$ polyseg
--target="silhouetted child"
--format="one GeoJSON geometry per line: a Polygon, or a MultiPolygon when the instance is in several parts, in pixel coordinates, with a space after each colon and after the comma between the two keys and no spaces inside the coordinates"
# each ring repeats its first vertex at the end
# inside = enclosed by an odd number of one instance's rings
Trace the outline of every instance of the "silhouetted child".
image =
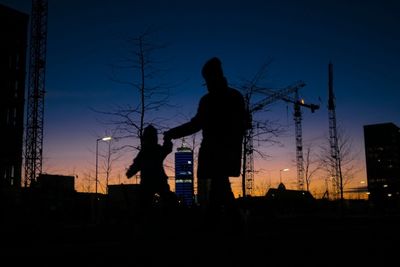
{"type": "Polygon", "coordinates": [[[127,178],[130,178],[140,171],[140,187],[139,208],[141,212],[141,215],[150,208],[155,206],[155,202],[162,202],[157,205],[174,205],[175,199],[175,194],[170,189],[168,182],[168,177],[165,172],[163,165],[163,162],[166,157],[172,150],[172,141],[165,140],[162,146],[158,143],[158,135],[157,130],[154,126],[150,125],[144,129],[142,139],[141,148],[139,152],[128,169],[126,173],[127,178]]]}

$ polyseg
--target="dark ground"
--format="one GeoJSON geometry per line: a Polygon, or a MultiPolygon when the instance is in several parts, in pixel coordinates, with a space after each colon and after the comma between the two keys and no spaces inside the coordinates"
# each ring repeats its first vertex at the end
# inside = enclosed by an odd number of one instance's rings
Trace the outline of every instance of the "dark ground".
{"type": "Polygon", "coordinates": [[[247,214],[241,218],[246,222],[241,225],[232,225],[231,221],[225,220],[213,225],[204,224],[197,208],[183,208],[164,214],[156,210],[145,220],[139,223],[135,216],[121,216],[117,219],[104,217],[96,223],[92,221],[81,222],[49,217],[4,215],[1,230],[1,258],[6,264],[1,266],[79,266],[299,266],[395,266],[399,264],[400,217],[398,212],[377,212],[364,208],[347,206],[340,210],[334,205],[321,205],[317,208],[298,210],[277,208],[273,205],[251,202],[240,205],[247,214]]]}

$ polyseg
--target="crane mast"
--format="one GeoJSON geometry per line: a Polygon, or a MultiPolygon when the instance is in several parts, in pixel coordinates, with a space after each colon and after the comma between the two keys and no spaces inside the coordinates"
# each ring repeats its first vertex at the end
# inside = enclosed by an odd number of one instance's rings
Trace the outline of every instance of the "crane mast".
{"type": "Polygon", "coordinates": [[[282,98],[285,102],[294,103],[294,113],[295,129],[296,151],[297,178],[297,184],[298,190],[304,190],[304,160],[303,153],[302,130],[302,116],[301,107],[305,107],[310,109],[313,114],[318,108],[319,110],[319,105],[313,104],[306,104],[303,99],[300,99],[298,89],[297,87],[295,91],[295,98],[287,97],[282,98]]]}
{"type": "Polygon", "coordinates": [[[329,61],[328,72],[328,100],[329,122],[329,126],[331,161],[331,173],[333,180],[333,184],[335,192],[335,195],[340,197],[340,199],[343,199],[343,187],[341,169],[341,162],[339,150],[338,141],[336,122],[335,101],[333,90],[333,64],[329,61]]]}
{"type": "Polygon", "coordinates": [[[303,153],[302,132],[302,117],[300,105],[299,100],[299,94],[297,89],[295,92],[295,97],[296,101],[294,103],[294,114],[295,128],[296,150],[297,175],[297,182],[298,190],[303,190],[304,184],[304,164],[303,153]]]}
{"type": "Polygon", "coordinates": [[[245,95],[245,104],[247,113],[250,116],[249,121],[250,124],[246,130],[243,140],[243,144],[242,175],[242,193],[244,197],[252,194],[253,183],[254,179],[254,170],[253,147],[253,139],[252,141],[253,131],[252,112],[250,109],[250,92],[245,95]]]}
{"type": "Polygon", "coordinates": [[[30,29],[30,51],[29,76],[27,102],[27,117],[25,135],[25,166],[24,186],[27,187],[36,181],[37,176],[42,172],[43,130],[44,106],[45,82],[46,51],[47,37],[47,17],[48,5],[47,0],[32,0],[31,28],[30,29]]]}
{"type": "Polygon", "coordinates": [[[286,98],[283,100],[294,104],[294,118],[295,126],[296,148],[296,154],[297,176],[297,190],[304,190],[304,168],[303,145],[303,133],[301,121],[302,121],[302,116],[301,107],[305,107],[310,109],[313,114],[315,110],[319,109],[319,105],[313,104],[306,104],[303,99],[300,99],[298,90],[296,90],[294,99],[290,99],[286,98]]]}

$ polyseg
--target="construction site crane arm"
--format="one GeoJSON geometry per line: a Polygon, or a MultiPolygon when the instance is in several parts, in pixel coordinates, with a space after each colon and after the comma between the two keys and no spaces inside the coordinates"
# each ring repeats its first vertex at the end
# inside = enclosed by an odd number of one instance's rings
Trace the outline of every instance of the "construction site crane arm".
{"type": "Polygon", "coordinates": [[[253,113],[261,110],[266,106],[278,100],[282,100],[294,104],[294,114],[296,134],[296,152],[298,175],[298,183],[299,189],[303,190],[304,178],[303,156],[302,147],[301,113],[300,107],[310,108],[312,113],[319,108],[319,105],[311,104],[306,104],[303,99],[299,99],[298,94],[299,90],[306,85],[303,81],[299,81],[295,84],[282,89],[275,91],[265,88],[253,87],[254,92],[268,95],[266,97],[250,106],[249,101],[249,97],[247,97],[247,107],[250,119],[250,126],[247,130],[244,140],[244,148],[242,182],[243,195],[246,196],[246,187],[251,192],[253,180],[252,174],[253,170],[253,156],[252,158],[253,150],[252,144],[253,130],[252,119],[253,113]],[[246,178],[246,173],[249,172],[249,177],[246,178]],[[290,96],[294,93],[294,97],[290,96]],[[245,183],[249,184],[245,187],[245,183]]]}
{"type": "Polygon", "coordinates": [[[310,109],[312,113],[313,113],[320,108],[320,106],[315,104],[306,104],[304,101],[304,99],[297,99],[286,97],[282,97],[281,99],[286,102],[287,102],[299,105],[300,106],[305,107],[310,109]]]}
{"type": "Polygon", "coordinates": [[[305,86],[305,83],[302,81],[300,81],[295,84],[279,90],[277,91],[272,91],[268,90],[268,92],[264,92],[266,91],[261,88],[258,88],[260,92],[265,93],[269,94],[268,95],[267,97],[253,104],[249,109],[249,111],[251,114],[257,111],[261,110],[266,106],[278,100],[282,100],[286,101],[291,102],[290,97],[289,99],[288,95],[293,93],[297,90],[305,86]]]}

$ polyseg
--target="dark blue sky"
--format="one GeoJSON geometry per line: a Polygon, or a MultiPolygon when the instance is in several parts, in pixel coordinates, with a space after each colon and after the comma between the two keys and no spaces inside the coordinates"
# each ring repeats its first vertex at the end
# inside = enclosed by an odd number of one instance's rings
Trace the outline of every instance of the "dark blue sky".
{"type": "MultiPolygon", "coordinates": [[[[185,113],[188,118],[195,113],[198,99],[205,91],[200,73],[201,65],[211,56],[220,56],[229,82],[234,85],[240,84],[242,79],[250,79],[265,61],[271,60],[267,78],[261,85],[279,89],[301,79],[308,85],[302,89],[301,94],[306,100],[321,105],[321,109],[313,114],[304,109],[303,132],[303,141],[320,140],[328,134],[327,88],[328,64],[330,59],[334,65],[334,86],[337,107],[336,111],[338,123],[352,139],[362,166],[364,161],[362,125],[386,122],[392,122],[400,126],[399,90],[400,56],[400,5],[398,1],[270,1],[266,0],[260,1],[153,1],[107,1],[49,0],[45,113],[44,167],[50,172],[65,173],[77,172],[81,175],[93,171],[95,139],[107,130],[97,122],[99,115],[92,112],[89,108],[106,109],[115,104],[121,105],[132,104],[136,100],[131,88],[110,81],[111,71],[110,64],[114,64],[128,52],[124,39],[135,37],[151,25],[156,30],[155,41],[169,44],[162,52],[163,68],[169,69],[162,81],[173,85],[170,102],[180,106],[163,114],[170,114],[172,127],[185,119],[174,116],[178,113],[185,113]],[[82,161],[88,166],[83,170],[82,161]]],[[[279,169],[291,164],[295,155],[293,119],[286,111],[286,103],[273,105],[267,115],[289,124],[288,137],[282,140],[286,148],[268,148],[271,158],[263,168],[269,170],[274,180],[279,174],[279,169]]],[[[31,0],[0,0],[0,3],[30,14],[31,0]]],[[[132,160],[129,154],[124,161],[132,160]]],[[[296,176],[294,171],[286,176],[296,176]]]]}

